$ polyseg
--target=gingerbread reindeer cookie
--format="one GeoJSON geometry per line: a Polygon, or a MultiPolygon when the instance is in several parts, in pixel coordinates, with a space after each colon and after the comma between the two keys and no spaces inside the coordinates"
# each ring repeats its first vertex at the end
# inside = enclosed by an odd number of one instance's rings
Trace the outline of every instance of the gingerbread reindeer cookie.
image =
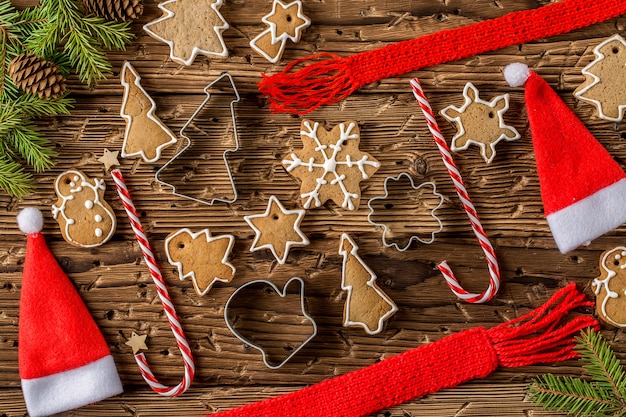
{"type": "Polygon", "coordinates": [[[619,246],[603,253],[600,258],[600,263],[601,275],[593,280],[592,285],[595,291],[596,297],[596,310],[598,315],[603,321],[616,327],[626,328],[626,247],[619,246]]]}
{"type": "Polygon", "coordinates": [[[55,184],[55,191],[59,199],[52,207],[53,216],[60,226],[63,238],[70,244],[81,247],[92,247],[101,245],[109,240],[114,234],[116,227],[116,219],[113,211],[109,204],[104,200],[105,184],[104,180],[95,178],[93,179],[78,170],[68,170],[57,177],[55,184]]]}

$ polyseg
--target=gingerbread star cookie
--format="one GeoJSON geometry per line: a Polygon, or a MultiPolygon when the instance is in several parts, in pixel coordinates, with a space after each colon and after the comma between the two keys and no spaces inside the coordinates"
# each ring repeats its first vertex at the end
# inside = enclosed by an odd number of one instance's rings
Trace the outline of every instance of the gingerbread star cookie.
{"type": "Polygon", "coordinates": [[[269,249],[280,264],[284,264],[291,248],[295,246],[305,246],[309,244],[309,240],[300,229],[300,224],[305,214],[305,210],[300,209],[286,210],[277,197],[271,196],[269,200],[267,208],[265,212],[261,214],[244,216],[244,220],[248,223],[255,233],[255,237],[252,245],[250,249],[252,252],[263,249],[269,249]]]}
{"type": "Polygon", "coordinates": [[[301,125],[301,136],[304,148],[292,152],[289,159],[281,161],[288,173],[301,180],[301,199],[304,208],[319,207],[329,200],[345,209],[354,210],[359,207],[361,195],[360,182],[372,176],[380,168],[380,163],[369,154],[359,149],[360,139],[360,129],[355,121],[344,122],[334,127],[331,131],[327,131],[317,122],[304,119],[301,125]]]}
{"type": "Polygon", "coordinates": [[[594,48],[595,60],[581,70],[586,79],[574,92],[575,97],[592,104],[597,107],[600,118],[610,121],[617,122],[622,121],[626,107],[626,40],[619,35],[615,35],[594,48]]]}
{"type": "Polygon", "coordinates": [[[188,66],[192,64],[198,54],[210,56],[227,57],[228,53],[223,37],[223,32],[230,27],[219,11],[223,4],[223,0],[169,0],[158,5],[164,15],[160,18],[143,26],[144,30],[152,37],[169,45],[170,49],[170,58],[176,62],[188,66]]]}
{"type": "Polygon", "coordinates": [[[302,2],[299,0],[286,4],[279,0],[274,0],[272,10],[269,14],[263,17],[262,21],[268,25],[268,28],[257,36],[250,42],[250,46],[270,62],[275,63],[281,59],[288,39],[295,43],[299,42],[303,30],[311,24],[311,20],[302,13],[302,2]]]}
{"type": "Polygon", "coordinates": [[[467,83],[463,92],[465,101],[461,108],[451,105],[441,110],[440,114],[456,126],[457,132],[452,141],[450,149],[454,151],[466,150],[473,143],[481,148],[481,154],[486,163],[490,163],[496,155],[495,146],[502,140],[512,141],[521,138],[520,134],[515,128],[504,123],[503,116],[509,107],[509,94],[497,96],[489,102],[480,99],[478,89],[471,83],[467,83]]]}
{"type": "Polygon", "coordinates": [[[165,247],[168,260],[171,264],[177,267],[180,280],[191,278],[196,292],[201,296],[205,295],[216,282],[229,282],[234,278],[235,268],[228,260],[234,244],[235,238],[231,235],[225,235],[213,237],[207,228],[195,233],[185,228],[168,235],[165,241],[165,247]]]}
{"type": "Polygon", "coordinates": [[[169,146],[177,141],[176,137],[155,113],[156,104],[141,85],[141,78],[129,62],[125,62],[122,70],[121,83],[124,87],[124,96],[120,114],[126,121],[126,127],[121,157],[140,156],[145,162],[156,162],[160,157],[162,150],[169,146]]]}

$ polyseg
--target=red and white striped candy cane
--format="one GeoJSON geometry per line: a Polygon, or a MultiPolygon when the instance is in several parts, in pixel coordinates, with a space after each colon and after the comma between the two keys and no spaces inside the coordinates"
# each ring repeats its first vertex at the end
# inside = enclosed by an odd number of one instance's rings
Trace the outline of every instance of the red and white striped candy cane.
{"type": "Polygon", "coordinates": [[[190,347],[186,339],[173,304],[171,300],[163,278],[155,259],[149,242],[145,234],[135,207],[131,198],[120,169],[113,169],[111,174],[135,235],[143,254],[144,258],[157,289],[158,294],[181,353],[184,361],[184,375],[182,380],[178,385],[171,387],[159,383],[149,366],[143,353],[139,353],[134,356],[144,379],[155,392],[165,396],[177,396],[185,392],[190,386],[194,378],[195,366],[190,347]]]}
{"type": "Polygon", "coordinates": [[[414,94],[427,122],[428,127],[438,147],[444,163],[454,184],[456,190],[470,221],[473,230],[486,257],[490,276],[489,287],[482,294],[471,293],[463,289],[445,260],[440,263],[438,267],[452,291],[460,298],[471,303],[483,303],[492,299],[499,290],[500,282],[500,272],[495,252],[481,224],[477,213],[471,201],[460,174],[453,159],[448,146],[440,130],[431,107],[428,102],[418,79],[414,78],[410,83],[414,94]]]}

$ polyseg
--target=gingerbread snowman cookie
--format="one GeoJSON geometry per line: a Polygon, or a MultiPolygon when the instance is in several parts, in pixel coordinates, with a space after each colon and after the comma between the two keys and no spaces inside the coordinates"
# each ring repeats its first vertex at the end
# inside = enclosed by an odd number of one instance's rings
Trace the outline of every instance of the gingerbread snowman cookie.
{"type": "Polygon", "coordinates": [[[104,200],[105,184],[104,179],[90,178],[78,170],[67,170],[57,177],[55,184],[55,191],[59,199],[52,207],[53,217],[59,224],[63,238],[70,244],[81,247],[93,247],[101,245],[106,242],[113,236],[116,226],[116,219],[113,211],[109,204],[104,200]]]}
{"type": "Polygon", "coordinates": [[[607,323],[617,327],[626,328],[626,247],[619,246],[603,253],[600,259],[600,263],[601,275],[593,280],[592,285],[595,291],[596,297],[596,311],[600,318],[607,323]]]}

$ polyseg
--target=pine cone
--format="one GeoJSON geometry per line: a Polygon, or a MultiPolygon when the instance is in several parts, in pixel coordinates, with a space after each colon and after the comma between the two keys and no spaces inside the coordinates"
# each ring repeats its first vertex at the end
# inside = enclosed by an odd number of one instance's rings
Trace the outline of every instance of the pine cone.
{"type": "Polygon", "coordinates": [[[143,7],[142,0],[83,0],[86,14],[92,14],[105,19],[122,21],[138,19],[143,12],[143,7]]]}
{"type": "Polygon", "coordinates": [[[66,81],[59,71],[59,67],[54,62],[48,61],[33,54],[23,53],[14,58],[9,64],[8,69],[9,75],[15,84],[23,91],[37,95],[41,98],[51,99],[55,99],[62,95],[66,90],[66,81]]]}

